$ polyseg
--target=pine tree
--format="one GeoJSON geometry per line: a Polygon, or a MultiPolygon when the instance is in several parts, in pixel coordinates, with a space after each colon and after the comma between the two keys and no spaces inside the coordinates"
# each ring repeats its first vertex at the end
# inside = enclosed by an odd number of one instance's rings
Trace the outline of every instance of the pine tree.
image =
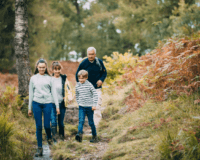
{"type": "Polygon", "coordinates": [[[12,72],[15,72],[15,69],[12,69],[13,63],[14,65],[14,48],[13,41],[14,35],[13,37],[14,29],[14,20],[15,18],[14,13],[15,15],[14,8],[14,2],[11,0],[1,0],[0,3],[0,42],[0,71],[3,72],[7,72],[12,70],[12,72]]]}

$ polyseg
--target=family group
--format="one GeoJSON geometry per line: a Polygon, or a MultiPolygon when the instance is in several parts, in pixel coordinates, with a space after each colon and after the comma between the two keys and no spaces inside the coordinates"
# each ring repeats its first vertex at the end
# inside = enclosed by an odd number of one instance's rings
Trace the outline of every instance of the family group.
{"type": "MultiPolygon", "coordinates": [[[[73,99],[68,97],[67,99],[66,90],[71,90],[71,85],[65,85],[68,80],[66,75],[61,73],[63,69],[61,65],[58,61],[53,62],[51,67],[53,72],[52,76],[49,72],[46,60],[41,58],[36,63],[34,74],[30,79],[29,88],[29,98],[28,115],[32,117],[32,112],[33,113],[36,125],[36,133],[38,149],[35,155],[37,157],[43,155],[42,140],[42,114],[43,118],[44,127],[48,144],[51,145],[57,142],[58,136],[59,134],[60,139],[64,141],[64,119],[67,105],[71,103],[73,99]],[[59,129],[59,133],[57,133],[57,125],[59,129]]],[[[92,143],[98,142],[97,137],[96,126],[99,122],[101,118],[101,113],[100,109],[102,101],[102,85],[107,75],[107,72],[102,60],[96,57],[96,49],[93,47],[89,47],[87,50],[87,58],[83,59],[78,68],[76,74],[76,80],[75,95],[79,108],[79,120],[78,131],[75,138],[78,142],[82,142],[83,131],[83,127],[86,114],[92,131],[92,139],[89,141],[92,143]],[[94,115],[96,120],[94,123],[94,115]]]]}

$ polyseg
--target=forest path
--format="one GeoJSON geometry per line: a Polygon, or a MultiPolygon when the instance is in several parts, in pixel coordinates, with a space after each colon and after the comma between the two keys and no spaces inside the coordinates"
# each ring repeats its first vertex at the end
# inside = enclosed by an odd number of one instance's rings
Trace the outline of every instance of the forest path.
{"type": "Polygon", "coordinates": [[[51,156],[51,152],[48,144],[44,145],[43,146],[43,156],[41,157],[34,157],[34,160],[51,160],[53,159],[49,156],[51,156]]]}
{"type": "MultiPolygon", "coordinates": [[[[90,146],[93,146],[98,149],[94,152],[85,154],[83,154],[80,159],[79,157],[77,160],[101,160],[108,147],[108,144],[106,140],[102,140],[102,139],[97,143],[91,143],[90,146]]],[[[43,156],[41,157],[34,157],[34,159],[32,160],[54,160],[51,157],[51,151],[48,144],[44,144],[46,145],[43,145],[43,156]]],[[[84,134],[84,135],[88,135],[92,137],[91,130],[92,129],[87,129],[84,134]]],[[[94,116],[94,122],[99,121],[99,117],[94,116]]],[[[101,113],[105,108],[106,107],[101,107],[101,113]]],[[[83,142],[87,140],[85,140],[84,139],[82,143],[85,143],[83,142]]],[[[96,126],[97,128],[99,127],[97,126],[96,126]]]]}

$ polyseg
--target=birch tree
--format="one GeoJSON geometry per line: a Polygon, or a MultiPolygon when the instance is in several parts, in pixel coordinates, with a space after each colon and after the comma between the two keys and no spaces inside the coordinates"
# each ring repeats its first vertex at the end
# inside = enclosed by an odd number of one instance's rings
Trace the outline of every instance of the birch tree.
{"type": "Polygon", "coordinates": [[[28,90],[29,80],[31,75],[31,71],[29,57],[28,35],[28,21],[27,4],[27,0],[15,0],[15,39],[14,37],[15,43],[15,50],[16,62],[16,66],[18,77],[18,92],[21,97],[24,97],[28,95],[28,90]]]}

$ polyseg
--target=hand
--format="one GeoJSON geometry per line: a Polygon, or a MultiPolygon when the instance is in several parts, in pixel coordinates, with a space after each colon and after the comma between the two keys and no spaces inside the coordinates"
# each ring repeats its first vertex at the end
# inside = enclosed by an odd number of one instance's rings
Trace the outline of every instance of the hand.
{"type": "Polygon", "coordinates": [[[95,109],[96,111],[96,107],[92,107],[93,112],[95,109]]]}
{"type": "Polygon", "coordinates": [[[99,87],[104,83],[100,80],[98,80],[96,84],[97,84],[97,87],[99,87]]]}
{"type": "Polygon", "coordinates": [[[32,111],[30,110],[28,110],[28,116],[32,116],[32,111]]]}
{"type": "Polygon", "coordinates": [[[56,108],[57,114],[58,116],[60,113],[60,109],[58,108],[56,108]]]}

